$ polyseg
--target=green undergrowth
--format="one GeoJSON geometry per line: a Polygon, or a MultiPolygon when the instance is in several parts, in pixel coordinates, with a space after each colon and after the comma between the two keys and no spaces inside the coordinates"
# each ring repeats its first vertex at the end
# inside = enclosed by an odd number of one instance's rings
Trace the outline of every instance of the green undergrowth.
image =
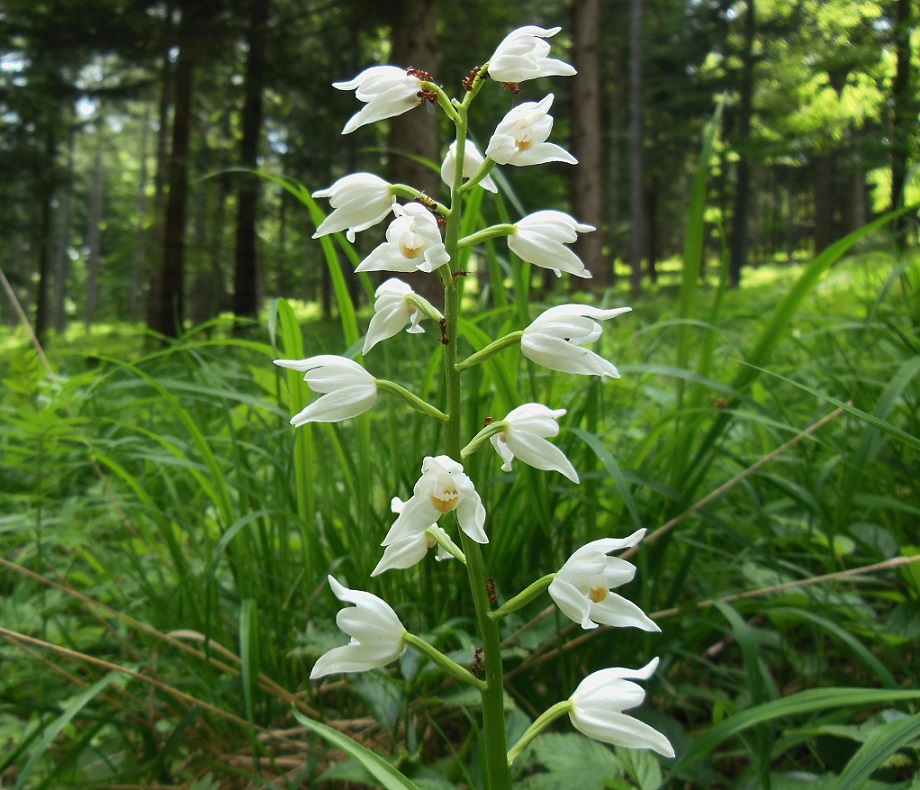
{"type": "MultiPolygon", "coordinates": [[[[583,477],[583,486],[525,467],[506,475],[488,446],[468,461],[489,516],[487,560],[500,600],[552,570],[585,541],[650,530],[634,560],[638,581],[620,591],[660,619],[661,635],[599,629],[576,640],[546,598],[506,619],[511,729],[571,690],[586,672],[659,654],[662,663],[651,688],[655,720],[678,750],[677,763],[617,752],[561,732],[537,740],[524,762],[521,787],[557,787],[577,763],[602,787],[656,787],[670,778],[691,787],[796,787],[801,776],[839,788],[849,776],[872,776],[872,787],[904,787],[918,768],[917,701],[897,695],[916,684],[920,631],[920,564],[880,567],[811,584],[817,577],[911,557],[919,553],[920,267],[917,258],[855,249],[812,283],[810,265],[756,269],[742,289],[725,292],[714,279],[650,293],[607,327],[597,350],[621,369],[619,381],[557,376],[506,350],[466,376],[465,422],[471,427],[529,400],[568,410],[558,442],[583,477]],[[733,485],[698,508],[696,503],[733,479],[733,485]],[[796,696],[817,689],[841,691],[821,698],[796,696]]],[[[314,306],[280,303],[242,338],[221,320],[157,351],[138,329],[114,326],[53,340],[48,352],[51,371],[20,335],[7,335],[0,346],[0,636],[0,783],[3,787],[238,786],[285,776],[280,786],[307,786],[326,770],[340,782],[362,778],[359,766],[339,765],[302,729],[292,736],[292,703],[310,717],[361,718],[368,743],[388,745],[421,786],[459,786],[469,781],[466,701],[408,652],[395,672],[373,672],[318,689],[307,681],[312,661],[340,638],[332,624],[338,606],[322,585],[328,573],[394,603],[405,623],[467,666],[474,662],[461,568],[430,563],[367,581],[392,518],[390,499],[409,496],[422,464],[412,447],[439,447],[438,427],[391,398],[355,420],[292,430],[287,420],[309,397],[304,386],[270,363],[276,357],[355,353],[338,323],[317,319],[314,306]]],[[[377,347],[363,362],[374,375],[415,386],[419,395],[438,403],[441,385],[428,365],[439,331],[429,324],[424,338],[402,335],[377,347]]],[[[539,310],[498,296],[468,327],[464,356],[539,310]]],[[[521,270],[486,260],[466,297],[486,304],[504,276],[519,286],[521,270]]],[[[626,304],[625,295],[580,295],[603,307],[626,304]]],[[[368,324],[366,308],[349,330],[368,324]]]]}

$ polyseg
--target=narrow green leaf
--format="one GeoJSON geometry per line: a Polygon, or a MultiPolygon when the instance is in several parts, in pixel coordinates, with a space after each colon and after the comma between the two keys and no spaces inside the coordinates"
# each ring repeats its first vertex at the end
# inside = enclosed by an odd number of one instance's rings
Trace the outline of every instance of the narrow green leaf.
{"type": "Polygon", "coordinates": [[[867,781],[871,774],[899,749],[909,744],[920,736],[920,713],[909,717],[887,723],[874,729],[866,740],[846,765],[838,780],[837,790],[857,790],[867,781]]]}
{"type": "Polygon", "coordinates": [[[392,765],[379,755],[363,746],[346,735],[328,726],[312,720],[303,715],[294,708],[293,713],[297,721],[330,743],[348,754],[362,765],[388,790],[417,790],[417,786],[413,783],[392,765]]]}
{"type": "Polygon", "coordinates": [[[13,790],[20,790],[25,786],[32,771],[54,740],[60,733],[80,712],[91,701],[101,692],[117,677],[117,673],[112,673],[102,678],[81,694],[72,700],[60,716],[45,727],[42,736],[32,750],[28,760],[17,777],[13,790]]]}
{"type": "Polygon", "coordinates": [[[881,705],[889,706],[894,703],[911,701],[920,699],[920,690],[905,690],[850,688],[840,688],[811,689],[781,699],[773,700],[740,712],[710,728],[681,755],[673,767],[674,774],[704,758],[723,742],[756,725],[779,718],[807,714],[816,714],[836,708],[881,705]]]}

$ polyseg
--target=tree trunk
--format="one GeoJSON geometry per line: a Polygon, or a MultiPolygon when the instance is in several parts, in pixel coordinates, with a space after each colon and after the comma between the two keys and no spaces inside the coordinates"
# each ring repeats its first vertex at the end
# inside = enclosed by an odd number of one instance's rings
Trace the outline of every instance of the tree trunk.
{"type": "MultiPolygon", "coordinates": [[[[578,72],[571,81],[571,151],[578,160],[578,166],[571,169],[570,184],[570,203],[573,214],[577,220],[594,226],[597,230],[580,236],[573,247],[595,279],[594,283],[603,287],[609,285],[612,280],[610,267],[606,266],[603,255],[603,219],[604,215],[602,181],[602,127],[600,117],[600,67],[599,54],[600,32],[600,0],[580,0],[572,4],[572,61],[578,72]]],[[[572,284],[583,285],[588,281],[576,280],[572,284]]]]}
{"type": "Polygon", "coordinates": [[[57,155],[56,119],[49,118],[47,122],[44,157],[37,188],[40,217],[38,229],[38,278],[36,286],[36,305],[35,334],[40,343],[44,342],[50,324],[49,301],[53,247],[53,218],[54,172],[57,155]]]}
{"type": "Polygon", "coordinates": [[[102,150],[103,139],[101,129],[96,127],[97,146],[92,174],[89,205],[89,217],[87,233],[87,243],[88,251],[86,267],[86,300],[84,316],[84,328],[89,331],[95,319],[98,297],[98,281],[100,268],[102,211],[104,184],[104,176],[102,150]]]}
{"type": "MultiPolygon", "coordinates": [[[[390,119],[388,181],[408,184],[437,199],[442,185],[439,174],[410,157],[419,157],[440,163],[437,123],[437,115],[427,113],[424,101],[422,106],[390,119]]],[[[402,67],[413,67],[428,72],[436,80],[439,65],[436,4],[434,0],[400,0],[392,24],[392,62],[402,67]]],[[[437,305],[443,299],[439,278],[415,273],[405,277],[411,287],[437,305]]]]}
{"type": "Polygon", "coordinates": [[[744,22],[744,43],[741,58],[742,62],[740,86],[740,98],[735,148],[739,156],[735,169],[736,180],[730,239],[730,252],[729,283],[732,288],[740,285],[742,269],[747,264],[749,233],[748,223],[750,191],[750,165],[748,148],[750,137],[752,106],[754,60],[753,49],[756,30],[755,0],[746,0],[746,6],[744,22]]]}
{"type": "Polygon", "coordinates": [[[167,337],[178,337],[184,320],[184,279],[185,275],[184,244],[188,187],[189,151],[195,58],[193,38],[201,22],[195,18],[193,3],[182,7],[179,31],[179,52],[175,67],[174,110],[164,231],[163,258],[157,307],[151,329],[167,337]]]}
{"type": "Polygon", "coordinates": [[[812,165],[812,183],[814,206],[813,228],[814,250],[815,256],[827,248],[836,238],[835,230],[834,211],[835,165],[834,156],[830,154],[816,155],[812,165]]]}
{"type": "MultiPolygon", "coordinates": [[[[893,29],[896,57],[896,67],[892,87],[891,146],[891,186],[890,209],[894,210],[903,204],[904,198],[903,192],[906,175],[911,131],[916,120],[916,109],[912,107],[913,99],[911,88],[911,0],[894,0],[894,10],[893,29]]],[[[904,230],[906,226],[903,217],[895,222],[894,230],[899,244],[903,243],[904,230]]]]}
{"type": "Polygon", "coordinates": [[[629,133],[630,165],[630,246],[629,257],[631,270],[630,283],[633,296],[638,296],[642,289],[642,261],[644,224],[643,209],[643,140],[642,117],[642,30],[643,0],[631,0],[630,11],[630,54],[629,77],[630,91],[629,100],[630,110],[629,133]]]}
{"type": "MultiPolygon", "coordinates": [[[[262,97],[266,69],[265,43],[270,2],[266,0],[249,0],[249,27],[247,36],[248,50],[244,87],[244,102],[241,123],[240,166],[254,170],[257,166],[258,144],[261,133],[263,112],[262,97]]],[[[256,220],[259,180],[254,176],[239,177],[233,304],[235,315],[256,318],[258,310],[256,220]]]]}
{"type": "Polygon", "coordinates": [[[71,128],[68,141],[67,166],[67,180],[58,202],[57,211],[57,234],[55,256],[53,323],[55,331],[59,336],[66,331],[67,324],[66,305],[67,287],[70,270],[70,234],[72,210],[75,137],[75,132],[71,128]]]}
{"type": "Polygon", "coordinates": [[[140,149],[140,166],[135,204],[135,225],[133,250],[132,254],[128,320],[133,323],[137,321],[139,310],[139,296],[143,274],[145,267],[147,233],[144,222],[148,209],[148,201],[146,193],[148,178],[148,145],[150,129],[149,108],[143,116],[140,149]]]}

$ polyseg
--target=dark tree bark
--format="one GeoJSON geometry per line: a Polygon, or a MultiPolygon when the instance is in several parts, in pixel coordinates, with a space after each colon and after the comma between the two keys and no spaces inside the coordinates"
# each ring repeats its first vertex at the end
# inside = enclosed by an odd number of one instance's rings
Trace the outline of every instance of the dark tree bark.
{"type": "Polygon", "coordinates": [[[642,262],[644,225],[643,208],[643,143],[642,112],[642,32],[643,0],[631,0],[630,11],[630,57],[629,74],[630,92],[629,101],[630,109],[629,132],[630,166],[630,245],[629,258],[631,270],[630,282],[632,294],[637,297],[642,291],[642,262]]]}
{"type": "Polygon", "coordinates": [[[38,198],[40,217],[38,228],[38,260],[39,268],[36,295],[35,335],[40,343],[45,341],[51,320],[49,295],[52,267],[53,243],[53,201],[55,186],[55,166],[57,159],[58,144],[54,119],[49,119],[45,139],[44,162],[38,177],[39,181],[36,191],[38,198]]]}
{"type": "MultiPolygon", "coordinates": [[[[570,171],[570,202],[572,213],[577,220],[594,226],[597,230],[580,236],[574,245],[574,249],[594,277],[593,283],[603,287],[612,282],[612,268],[605,265],[603,254],[603,220],[604,214],[602,180],[602,128],[600,116],[600,67],[599,54],[600,32],[600,0],[580,0],[572,5],[573,64],[578,72],[571,80],[571,151],[580,163],[570,171]]],[[[589,281],[577,280],[572,285],[584,285],[589,281]]]]}
{"type": "MultiPolygon", "coordinates": [[[[257,167],[258,145],[262,129],[263,109],[262,97],[266,70],[265,47],[270,0],[248,0],[249,22],[247,37],[248,51],[244,84],[244,101],[241,126],[240,163],[242,167],[252,169],[257,167]]],[[[255,176],[242,176],[239,181],[233,302],[235,315],[255,318],[258,311],[256,222],[259,181],[255,176]]]]}
{"type": "Polygon", "coordinates": [[[66,304],[67,288],[70,271],[70,259],[69,255],[72,208],[74,161],[76,134],[71,126],[67,147],[67,179],[58,201],[56,222],[57,226],[57,235],[54,255],[55,259],[54,290],[53,323],[56,334],[63,334],[67,326],[66,304]]]}
{"type": "Polygon", "coordinates": [[[84,326],[88,331],[95,319],[98,297],[98,282],[101,263],[101,235],[104,183],[104,175],[101,131],[97,130],[97,149],[95,154],[89,204],[89,220],[87,232],[87,245],[88,249],[86,269],[86,301],[84,317],[84,326]]]}
{"type": "MultiPolygon", "coordinates": [[[[419,157],[436,162],[440,162],[437,122],[437,117],[428,113],[423,105],[390,120],[388,179],[391,183],[406,183],[434,197],[438,197],[441,186],[439,174],[411,157],[419,157]]],[[[401,0],[392,23],[392,62],[399,66],[416,68],[429,72],[436,81],[439,64],[437,34],[437,13],[435,0],[401,0]]],[[[409,274],[405,279],[414,289],[436,304],[442,299],[439,279],[422,274],[409,274]]]]}
{"type": "Polygon", "coordinates": [[[754,56],[753,49],[756,30],[756,19],[755,0],[746,0],[744,23],[744,42],[741,57],[742,63],[740,85],[740,94],[735,147],[739,155],[735,170],[736,180],[730,239],[729,283],[731,287],[739,287],[743,268],[748,263],[750,180],[750,161],[747,149],[750,138],[754,68],[754,56]]]}
{"type": "MultiPolygon", "coordinates": [[[[910,42],[912,19],[911,0],[894,0],[894,35],[896,58],[896,70],[892,85],[891,152],[891,187],[890,206],[891,210],[898,208],[904,201],[903,191],[909,152],[909,140],[912,124],[917,118],[911,88],[911,47],[910,42]]],[[[906,224],[902,217],[894,225],[897,239],[901,244],[906,224]]]]}

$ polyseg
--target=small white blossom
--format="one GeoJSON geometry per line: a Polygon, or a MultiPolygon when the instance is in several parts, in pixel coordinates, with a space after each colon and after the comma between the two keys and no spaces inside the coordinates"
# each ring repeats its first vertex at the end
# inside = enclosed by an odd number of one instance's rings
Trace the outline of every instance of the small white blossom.
{"type": "Polygon", "coordinates": [[[558,471],[577,485],[579,481],[577,472],[562,451],[547,441],[547,437],[556,437],[560,431],[556,420],[566,413],[565,409],[552,410],[542,404],[530,403],[518,407],[509,412],[502,422],[507,424],[504,430],[489,439],[503,461],[502,469],[510,472],[512,459],[516,457],[525,463],[537,469],[558,471]]]}
{"type": "Polygon", "coordinates": [[[442,241],[437,221],[428,209],[417,202],[394,207],[396,218],[390,224],[386,233],[387,241],[375,248],[357,268],[357,272],[374,271],[412,272],[417,271],[432,272],[450,260],[442,241]]]}
{"type": "Polygon", "coordinates": [[[508,247],[523,260],[553,271],[559,277],[562,271],[584,278],[593,277],[579,257],[566,246],[576,241],[579,234],[596,230],[593,226],[577,222],[574,218],[560,211],[544,210],[526,216],[514,225],[514,230],[508,237],[508,247]]]}
{"type": "Polygon", "coordinates": [[[336,618],[339,628],[352,638],[347,645],[332,649],[319,658],[311,671],[310,678],[315,679],[334,673],[360,672],[384,666],[397,659],[405,650],[404,636],[406,631],[392,608],[380,598],[370,593],[346,588],[330,575],[328,581],[337,598],[346,603],[354,604],[356,608],[346,608],[339,611],[336,618]]]}
{"type": "Polygon", "coordinates": [[[548,592],[562,612],[585,629],[594,629],[600,624],[621,627],[635,627],[648,632],[657,632],[661,630],[637,605],[610,591],[634,579],[636,567],[624,559],[606,556],[611,552],[634,546],[645,536],[645,529],[641,529],[624,539],[603,539],[590,542],[575,551],[558,572],[549,587],[548,592]]]}
{"type": "Polygon", "coordinates": [[[364,125],[405,113],[421,103],[421,82],[419,78],[396,66],[375,66],[365,70],[350,81],[332,83],[334,87],[340,90],[355,90],[357,99],[367,104],[364,108],[351,117],[345,126],[342,133],[347,134],[364,125]]]}
{"type": "Polygon", "coordinates": [[[552,93],[539,102],[525,102],[509,111],[498,125],[486,149],[486,155],[498,164],[504,165],[523,166],[540,164],[555,161],[577,164],[575,157],[558,145],[546,142],[552,130],[553,118],[549,113],[554,97],[552,93]]]}
{"type": "MultiPolygon", "coordinates": [[[[443,529],[434,524],[420,532],[407,532],[386,546],[383,556],[371,574],[372,578],[390,569],[405,569],[413,566],[422,560],[430,549],[437,545],[438,549],[436,556],[436,560],[452,559],[452,555],[447,551],[429,534],[432,529],[446,535],[443,529]]],[[[391,511],[398,515],[402,512],[406,504],[399,497],[394,497],[391,502],[391,511]]]]}
{"type": "Polygon", "coordinates": [[[367,354],[370,349],[379,342],[399,334],[408,321],[410,325],[406,332],[411,333],[425,333],[418,323],[426,316],[407,297],[414,293],[409,285],[396,278],[391,278],[380,285],[375,291],[375,311],[368,328],[362,353],[367,354]]]}
{"type": "Polygon", "coordinates": [[[598,320],[607,320],[632,309],[627,307],[604,310],[586,305],[566,304],[547,309],[525,329],[521,341],[521,349],[525,357],[544,367],[566,373],[606,376],[618,379],[620,374],[614,366],[584,346],[597,340],[603,332],[598,320]]]}
{"type": "Polygon", "coordinates": [[[571,65],[559,60],[549,58],[550,44],[542,39],[551,37],[560,31],[560,27],[545,29],[535,26],[525,26],[510,33],[499,45],[489,61],[488,74],[497,81],[518,83],[531,79],[544,76],[572,76],[577,72],[571,65]]]}
{"type": "Polygon", "coordinates": [[[292,418],[291,424],[298,426],[311,422],[338,422],[361,414],[374,406],[377,398],[377,381],[362,366],[348,358],[332,355],[320,355],[302,360],[273,360],[276,365],[305,373],[304,379],[312,390],[324,394],[292,418]]]}
{"type": "Polygon", "coordinates": [[[408,500],[381,544],[386,547],[407,536],[417,536],[423,533],[444,514],[455,511],[460,528],[474,541],[483,544],[489,542],[483,528],[486,514],[480,498],[468,476],[464,473],[461,465],[446,455],[434,457],[425,457],[422,466],[422,475],[415,485],[412,497],[408,500]]]}
{"type": "Polygon", "coordinates": [[[328,198],[334,210],[331,214],[326,217],[314,233],[313,238],[344,230],[349,241],[355,242],[355,232],[364,230],[378,223],[394,208],[397,199],[390,191],[390,184],[376,175],[368,173],[356,173],[345,176],[334,183],[331,187],[313,193],[313,198],[328,198]]]}
{"type": "Polygon", "coordinates": [[[667,738],[649,725],[623,713],[642,704],[645,698],[645,690],[626,678],[648,679],[658,666],[658,657],[640,669],[608,668],[591,674],[581,682],[571,697],[570,719],[575,728],[590,738],[617,746],[638,749],[651,749],[666,757],[673,758],[676,754],[667,738]]]}
{"type": "MultiPolygon", "coordinates": [[[[467,140],[464,149],[464,159],[463,176],[465,180],[474,176],[485,161],[483,155],[472,141],[467,140]]],[[[440,172],[441,178],[448,187],[453,187],[456,171],[456,140],[450,144],[440,172]]],[[[491,176],[487,176],[479,182],[479,186],[493,193],[497,193],[498,189],[491,176]]]]}

